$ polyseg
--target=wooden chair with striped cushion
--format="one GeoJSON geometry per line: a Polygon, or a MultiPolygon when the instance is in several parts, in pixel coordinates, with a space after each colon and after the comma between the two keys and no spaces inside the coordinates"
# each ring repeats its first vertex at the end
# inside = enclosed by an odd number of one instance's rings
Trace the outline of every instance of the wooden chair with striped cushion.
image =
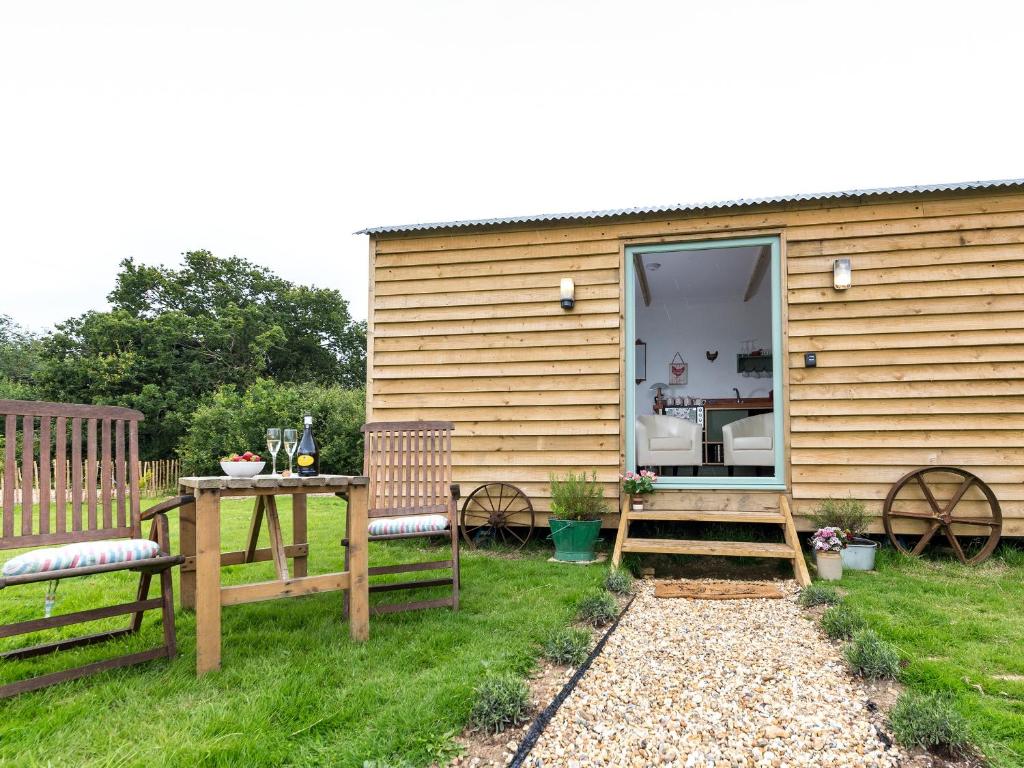
{"type": "Polygon", "coordinates": [[[1,685],[0,699],[97,672],[163,657],[170,658],[176,654],[171,568],[185,559],[171,554],[166,512],[194,500],[191,496],[178,496],[141,513],[139,488],[138,425],[144,414],[128,408],[22,401],[0,400],[0,415],[4,423],[2,512],[0,518],[0,551],[31,548],[0,565],[0,591],[17,586],[125,570],[140,573],[136,599],[128,603],[11,622],[11,606],[0,603],[0,639],[124,615],[131,617],[126,627],[14,649],[0,654],[0,659],[21,659],[95,643],[140,631],[144,612],[155,608],[162,611],[163,642],[154,648],[1,685]],[[152,577],[159,576],[161,597],[149,599],[152,577]],[[142,538],[142,521],[153,520],[149,538],[142,538]],[[38,500],[33,486],[34,464],[38,464],[38,500]],[[14,488],[20,475],[20,494],[14,488]]]}
{"type": "MultiPolygon", "coordinates": [[[[364,424],[364,473],[369,479],[368,496],[369,542],[429,537],[444,537],[450,542],[451,556],[443,560],[370,567],[369,576],[451,569],[451,576],[370,585],[370,592],[404,590],[452,585],[450,597],[374,606],[370,611],[377,614],[416,609],[449,606],[457,611],[459,603],[459,549],[457,519],[458,486],[452,484],[451,422],[429,421],[377,422],[364,424]]],[[[344,542],[346,570],[349,557],[347,537],[344,542]]]]}

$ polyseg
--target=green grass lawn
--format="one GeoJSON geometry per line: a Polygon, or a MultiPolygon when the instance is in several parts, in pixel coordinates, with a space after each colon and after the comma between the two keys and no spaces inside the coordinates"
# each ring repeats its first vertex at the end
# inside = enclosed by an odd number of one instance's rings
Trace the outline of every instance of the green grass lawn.
{"type": "MultiPolygon", "coordinates": [[[[527,671],[547,630],[570,621],[577,601],[600,584],[606,570],[547,563],[547,550],[539,549],[518,557],[463,552],[461,611],[439,609],[371,618],[369,642],[353,644],[341,616],[341,592],[225,608],[223,612],[223,670],[196,680],[193,614],[177,611],[179,658],[106,673],[0,702],[0,766],[362,766],[367,759],[390,765],[425,765],[451,754],[452,738],[462,729],[472,703],[472,690],[486,671],[527,671]]],[[[38,659],[4,663],[0,668],[2,682],[159,644],[158,612],[152,612],[137,637],[38,659]]],[[[342,570],[343,503],[333,498],[311,498],[309,504],[310,574],[342,570]]],[[[56,613],[133,599],[137,577],[124,573],[69,580],[60,584],[56,613]]],[[[5,622],[41,617],[45,584],[0,590],[0,617],[5,622]]],[[[234,499],[223,504],[223,548],[242,549],[247,532],[252,501],[234,499]]],[[[405,542],[371,544],[372,564],[439,558],[437,553],[405,542]]],[[[224,568],[224,584],[273,579],[271,563],[224,568]]],[[[78,633],[123,625],[128,617],[77,626],[78,633]]],[[[290,534],[290,502],[281,500],[282,527],[290,534]]],[[[375,595],[372,600],[393,600],[408,593],[375,595]]],[[[177,522],[172,512],[172,535],[176,540],[177,522]]],[[[39,642],[56,633],[32,637],[39,642]]]]}
{"type": "Polygon", "coordinates": [[[846,603],[859,611],[880,634],[898,646],[908,663],[901,680],[912,690],[948,692],[971,725],[975,740],[996,768],[1024,767],[1024,552],[1004,546],[998,554],[979,566],[964,566],[953,560],[904,558],[890,549],[880,552],[876,573],[846,572],[840,586],[848,592],[846,603]]]}

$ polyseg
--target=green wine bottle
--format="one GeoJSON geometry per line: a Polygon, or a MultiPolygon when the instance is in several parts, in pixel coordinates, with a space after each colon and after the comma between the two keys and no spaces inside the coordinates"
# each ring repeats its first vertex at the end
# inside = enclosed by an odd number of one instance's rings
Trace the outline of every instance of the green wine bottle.
{"type": "Polygon", "coordinates": [[[319,450],[312,431],[312,416],[307,413],[304,417],[304,427],[302,436],[298,445],[296,454],[297,472],[300,477],[313,477],[319,475],[319,450]]]}

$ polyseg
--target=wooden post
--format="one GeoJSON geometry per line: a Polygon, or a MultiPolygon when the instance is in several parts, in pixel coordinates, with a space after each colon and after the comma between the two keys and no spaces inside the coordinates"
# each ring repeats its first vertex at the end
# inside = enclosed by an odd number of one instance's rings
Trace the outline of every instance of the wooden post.
{"type": "MultiPolygon", "coordinates": [[[[307,494],[297,493],[292,495],[292,515],[293,545],[307,544],[307,494]]],[[[296,578],[306,576],[308,572],[308,559],[306,555],[300,555],[293,558],[293,573],[296,578]]]]}
{"type": "Polygon", "coordinates": [[[624,504],[620,514],[620,519],[612,554],[611,563],[612,567],[616,568],[620,567],[623,544],[628,535],[629,522],[628,515],[631,510],[632,498],[628,493],[624,498],[624,504]]]}
{"type": "Polygon", "coordinates": [[[218,490],[200,490],[197,495],[196,508],[196,562],[195,582],[197,675],[220,669],[221,639],[220,540],[220,495],[218,490]]]}
{"type": "Polygon", "coordinates": [[[367,501],[367,484],[350,485],[347,499],[349,528],[346,533],[349,543],[349,573],[350,605],[349,610],[350,634],[352,639],[359,642],[366,641],[369,636],[368,536],[367,501]]]}
{"type": "Polygon", "coordinates": [[[793,563],[795,580],[801,588],[810,585],[811,581],[791,512],[786,494],[779,494],[779,507],[784,519],[783,526],[784,537],[786,542],[793,550],[793,563]]]}
{"type": "MultiPolygon", "coordinates": [[[[180,552],[187,558],[194,558],[196,554],[196,502],[182,505],[179,511],[180,533],[180,552]]],[[[195,610],[196,575],[194,569],[188,570],[182,567],[179,571],[180,579],[180,600],[182,609],[195,610]]],[[[188,494],[194,492],[179,486],[179,494],[188,494]]]]}

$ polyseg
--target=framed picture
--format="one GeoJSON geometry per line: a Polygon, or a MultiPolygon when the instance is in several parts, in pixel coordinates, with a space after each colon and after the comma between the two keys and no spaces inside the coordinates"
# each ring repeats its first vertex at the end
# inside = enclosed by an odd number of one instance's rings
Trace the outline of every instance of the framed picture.
{"type": "Polygon", "coordinates": [[[670,363],[670,368],[669,385],[683,385],[687,384],[687,378],[688,366],[682,358],[677,352],[670,363]]]}
{"type": "Polygon", "coordinates": [[[646,379],[646,343],[638,338],[635,343],[635,384],[643,383],[646,379]]]}

